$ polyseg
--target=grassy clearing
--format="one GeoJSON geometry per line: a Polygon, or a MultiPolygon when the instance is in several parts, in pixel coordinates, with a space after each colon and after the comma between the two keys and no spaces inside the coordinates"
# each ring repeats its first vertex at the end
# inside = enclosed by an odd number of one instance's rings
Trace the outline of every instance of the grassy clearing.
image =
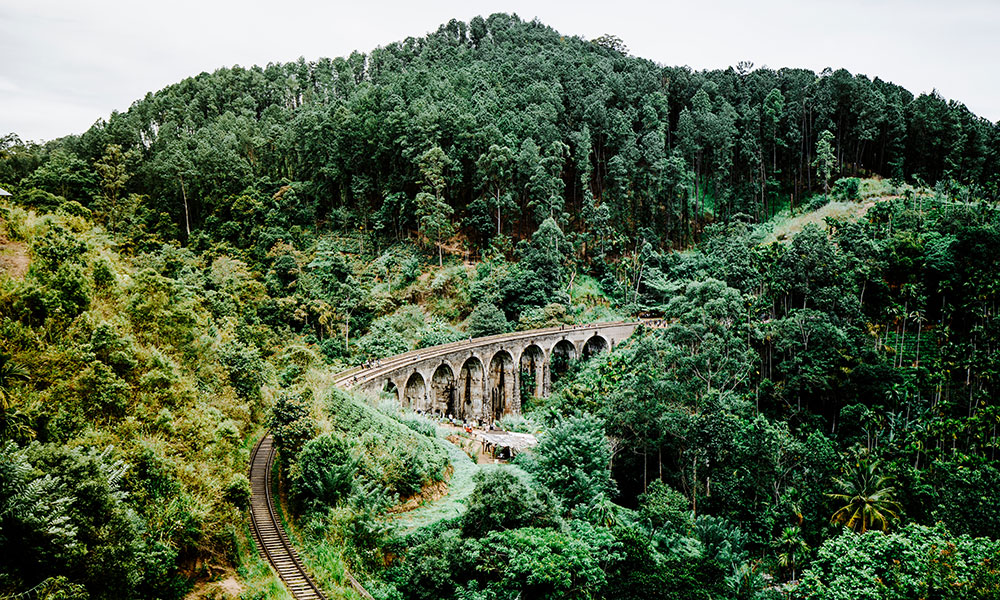
{"type": "MultiPolygon", "coordinates": [[[[863,217],[871,207],[878,202],[909,194],[927,193],[927,190],[919,190],[908,184],[898,184],[888,180],[877,178],[859,180],[858,200],[834,199],[815,210],[795,213],[786,209],[775,215],[769,222],[763,226],[771,230],[763,239],[764,244],[788,241],[800,232],[806,225],[813,224],[824,228],[828,217],[840,220],[857,220],[863,217]]],[[[821,195],[810,201],[821,200],[821,195]]]]}
{"type": "Polygon", "coordinates": [[[877,200],[870,199],[861,201],[836,201],[830,202],[816,210],[801,214],[791,215],[785,212],[773,218],[771,231],[764,239],[764,244],[788,241],[800,232],[807,225],[814,224],[822,228],[825,227],[827,217],[842,220],[857,220],[864,216],[877,200]]]}

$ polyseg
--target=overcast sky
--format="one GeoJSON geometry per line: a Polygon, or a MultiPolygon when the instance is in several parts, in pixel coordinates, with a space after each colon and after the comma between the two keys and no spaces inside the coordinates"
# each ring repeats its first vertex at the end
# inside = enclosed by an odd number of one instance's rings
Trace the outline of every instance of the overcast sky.
{"type": "Polygon", "coordinates": [[[937,89],[944,97],[964,102],[972,111],[993,121],[1000,120],[1000,2],[994,0],[667,0],[568,1],[552,2],[468,0],[426,3],[379,0],[328,2],[304,0],[170,0],[0,0],[0,135],[16,131],[23,139],[39,141],[82,131],[114,110],[125,111],[133,101],[188,76],[222,67],[340,56],[426,33],[452,18],[464,20],[497,12],[513,12],[525,19],[537,18],[562,33],[591,39],[607,32],[622,37],[632,53],[667,65],[688,65],[694,69],[723,68],[745,59],[769,67],[841,68],[898,83],[917,94],[937,89]]]}

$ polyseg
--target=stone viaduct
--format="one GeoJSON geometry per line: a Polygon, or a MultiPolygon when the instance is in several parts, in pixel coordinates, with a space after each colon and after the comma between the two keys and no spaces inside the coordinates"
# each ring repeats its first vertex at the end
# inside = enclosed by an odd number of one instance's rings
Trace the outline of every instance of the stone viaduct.
{"type": "Polygon", "coordinates": [[[457,419],[493,423],[505,415],[519,415],[521,410],[522,392],[540,397],[550,394],[552,380],[566,370],[570,360],[589,357],[612,348],[631,335],[641,323],[634,321],[555,327],[466,340],[409,352],[380,361],[374,367],[353,369],[338,376],[337,385],[358,390],[374,396],[387,391],[392,392],[403,405],[418,411],[453,416],[457,419]]]}

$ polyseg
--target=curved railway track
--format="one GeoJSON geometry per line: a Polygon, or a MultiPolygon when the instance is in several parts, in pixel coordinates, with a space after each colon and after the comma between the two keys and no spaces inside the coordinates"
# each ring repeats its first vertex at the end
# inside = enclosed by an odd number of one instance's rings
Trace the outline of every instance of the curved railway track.
{"type": "Polygon", "coordinates": [[[254,539],[262,556],[266,558],[296,600],[325,600],[325,597],[306,571],[291,543],[275,512],[271,490],[271,474],[275,451],[272,438],[269,433],[263,436],[253,449],[250,462],[251,506],[251,528],[254,539]]]}

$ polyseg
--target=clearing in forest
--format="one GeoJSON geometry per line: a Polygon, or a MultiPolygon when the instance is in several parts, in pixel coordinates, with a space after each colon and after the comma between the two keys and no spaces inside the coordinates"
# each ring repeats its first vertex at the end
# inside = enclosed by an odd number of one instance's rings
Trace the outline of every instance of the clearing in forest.
{"type": "Polygon", "coordinates": [[[875,197],[857,201],[832,201],[815,210],[782,219],[776,219],[771,234],[765,238],[764,243],[781,242],[789,241],[807,225],[814,224],[821,228],[825,228],[828,217],[840,220],[854,221],[862,218],[872,206],[879,202],[891,199],[893,197],[875,197]]]}
{"type": "Polygon", "coordinates": [[[25,244],[21,242],[14,242],[9,240],[0,234],[0,272],[13,279],[22,279],[27,272],[30,262],[30,258],[25,244]]]}

